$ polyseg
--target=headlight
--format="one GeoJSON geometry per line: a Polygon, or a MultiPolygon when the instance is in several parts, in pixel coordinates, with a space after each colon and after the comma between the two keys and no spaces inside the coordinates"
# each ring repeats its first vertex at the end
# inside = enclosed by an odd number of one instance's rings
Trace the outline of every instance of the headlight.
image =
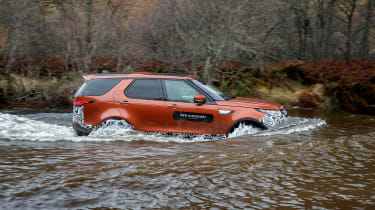
{"type": "Polygon", "coordinates": [[[272,110],[256,109],[254,109],[258,111],[266,114],[260,119],[260,123],[261,122],[267,126],[268,128],[280,123],[287,117],[287,113],[285,109],[284,110],[282,106],[282,110],[272,110]]]}
{"type": "Polygon", "coordinates": [[[281,117],[283,115],[281,111],[279,110],[268,110],[260,109],[256,109],[257,111],[265,113],[269,115],[277,117],[281,117]]]}

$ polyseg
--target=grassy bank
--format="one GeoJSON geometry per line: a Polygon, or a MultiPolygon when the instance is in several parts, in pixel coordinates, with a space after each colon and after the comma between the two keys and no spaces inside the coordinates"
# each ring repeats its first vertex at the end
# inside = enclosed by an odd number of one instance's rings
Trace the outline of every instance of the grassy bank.
{"type": "MultiPolygon", "coordinates": [[[[375,114],[375,62],[363,61],[359,60],[343,61],[335,59],[329,59],[316,62],[305,62],[301,61],[285,62],[266,67],[262,70],[254,70],[248,71],[242,70],[241,76],[236,77],[231,84],[227,85],[234,94],[241,94],[261,98],[275,101],[289,106],[293,106],[322,109],[330,111],[336,111],[341,110],[354,113],[375,114]]],[[[222,78],[223,82],[227,79],[222,78]]]]}
{"type": "MultiPolygon", "coordinates": [[[[375,114],[375,63],[366,61],[354,60],[347,62],[334,59],[329,59],[313,63],[300,61],[286,62],[260,68],[228,62],[220,62],[214,67],[221,72],[212,75],[214,84],[229,95],[258,98],[275,101],[289,107],[293,106],[320,109],[330,111],[342,110],[354,113],[375,114]]],[[[0,103],[3,107],[25,106],[55,108],[67,108],[71,106],[71,101],[75,91],[80,87],[83,81],[80,73],[66,73],[61,70],[54,76],[49,75],[43,76],[28,75],[17,73],[0,75],[0,103]]],[[[178,69],[186,68],[186,65],[182,67],[161,62],[149,61],[138,67],[133,71],[150,71],[161,73],[182,72],[178,69]]],[[[200,73],[202,68],[198,67],[198,77],[200,73]]],[[[101,68],[95,68],[92,72],[96,72],[101,68]]],[[[110,71],[112,66],[106,66],[110,71]]]]}
{"type": "Polygon", "coordinates": [[[59,78],[54,77],[46,78],[36,78],[12,74],[5,76],[0,76],[0,100],[1,108],[26,107],[41,108],[66,108],[71,106],[74,93],[79,88],[83,81],[80,74],[69,74],[59,78]]]}

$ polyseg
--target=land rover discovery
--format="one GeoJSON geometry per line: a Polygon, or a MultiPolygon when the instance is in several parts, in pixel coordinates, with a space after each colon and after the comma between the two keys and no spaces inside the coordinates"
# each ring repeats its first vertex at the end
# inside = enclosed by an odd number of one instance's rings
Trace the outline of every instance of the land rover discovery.
{"type": "Polygon", "coordinates": [[[100,74],[83,76],[86,81],[75,94],[73,102],[73,127],[77,135],[87,135],[92,131],[109,121],[117,120],[137,130],[151,132],[176,133],[199,134],[229,134],[242,123],[266,129],[279,123],[285,119],[287,114],[283,106],[276,103],[257,99],[228,97],[218,90],[202,83],[190,76],[177,76],[157,75],[142,73],[132,74],[100,74]]]}

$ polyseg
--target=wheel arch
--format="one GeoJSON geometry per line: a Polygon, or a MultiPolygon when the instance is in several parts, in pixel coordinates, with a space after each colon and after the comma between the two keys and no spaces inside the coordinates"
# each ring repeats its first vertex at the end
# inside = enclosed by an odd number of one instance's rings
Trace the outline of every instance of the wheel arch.
{"type": "Polygon", "coordinates": [[[250,125],[266,130],[267,130],[267,127],[261,122],[255,119],[251,118],[243,118],[245,119],[241,119],[232,124],[232,126],[227,130],[227,134],[231,133],[232,132],[238,127],[239,127],[239,125],[243,123],[243,124],[250,125]]]}
{"type": "Polygon", "coordinates": [[[112,120],[110,119],[117,120],[123,120],[125,121],[133,127],[133,124],[128,120],[123,117],[119,116],[109,116],[107,117],[102,119],[100,123],[97,125],[99,126],[104,122],[108,120],[112,120]]]}

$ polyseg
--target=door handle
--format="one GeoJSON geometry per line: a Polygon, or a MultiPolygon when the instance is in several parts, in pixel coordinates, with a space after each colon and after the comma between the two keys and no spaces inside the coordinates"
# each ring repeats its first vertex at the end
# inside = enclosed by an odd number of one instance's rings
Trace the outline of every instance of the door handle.
{"type": "Polygon", "coordinates": [[[130,103],[128,101],[124,100],[125,101],[121,101],[118,103],[128,105],[130,103]]]}
{"type": "Polygon", "coordinates": [[[168,105],[169,108],[173,108],[174,109],[179,108],[179,106],[175,104],[171,104],[173,105],[168,105]]]}

